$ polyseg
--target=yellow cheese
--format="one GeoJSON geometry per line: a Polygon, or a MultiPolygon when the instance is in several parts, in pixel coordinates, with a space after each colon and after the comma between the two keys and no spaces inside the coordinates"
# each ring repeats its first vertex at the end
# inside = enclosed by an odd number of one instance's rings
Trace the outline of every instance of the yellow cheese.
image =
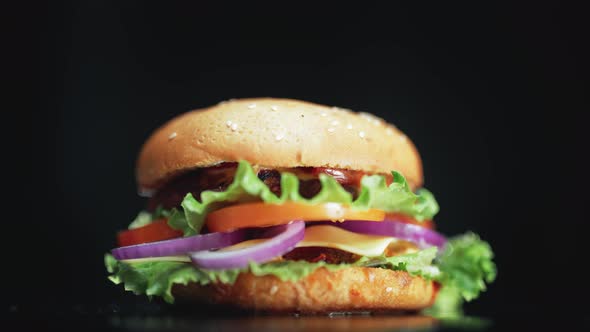
{"type": "Polygon", "coordinates": [[[266,242],[269,239],[250,239],[230,246],[224,247],[218,250],[219,251],[231,251],[243,249],[259,244],[266,242]]]}
{"type": "Polygon", "coordinates": [[[398,240],[397,238],[385,236],[368,235],[351,232],[335,226],[325,225],[306,227],[304,239],[298,243],[296,247],[326,247],[338,249],[363,256],[380,256],[390,244],[398,240]]]}
{"type": "MultiPolygon", "coordinates": [[[[338,249],[363,256],[380,256],[392,242],[398,241],[398,238],[384,236],[368,235],[351,232],[335,226],[325,225],[306,227],[304,239],[297,244],[296,247],[325,247],[338,249]]],[[[242,249],[268,241],[268,239],[252,239],[221,249],[223,251],[237,250],[242,249]]]]}
{"type": "MultiPolygon", "coordinates": [[[[324,225],[318,225],[305,228],[305,237],[294,247],[321,247],[338,249],[362,256],[369,256],[369,257],[382,255],[385,250],[390,244],[399,240],[395,237],[374,235],[361,234],[348,231],[336,226],[324,225]]],[[[268,241],[270,239],[254,239],[241,242],[218,250],[223,251],[227,251],[243,249],[268,241]]],[[[414,250],[409,248],[410,252],[414,250]]]]}

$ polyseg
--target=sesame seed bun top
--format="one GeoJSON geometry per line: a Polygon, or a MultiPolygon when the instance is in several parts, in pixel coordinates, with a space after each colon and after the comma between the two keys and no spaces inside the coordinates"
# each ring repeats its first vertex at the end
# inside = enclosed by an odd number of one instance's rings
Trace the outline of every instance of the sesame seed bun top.
{"type": "Polygon", "coordinates": [[[423,180],[421,159],[413,143],[396,127],[369,113],[357,113],[349,110],[290,99],[254,98],[225,101],[204,109],[194,110],[175,117],[153,132],[141,149],[136,168],[136,177],[140,190],[157,190],[172,177],[194,168],[206,167],[225,162],[246,160],[255,165],[274,168],[307,167],[325,167],[358,170],[374,173],[388,173],[395,170],[403,174],[412,188],[421,187],[423,180]]]}

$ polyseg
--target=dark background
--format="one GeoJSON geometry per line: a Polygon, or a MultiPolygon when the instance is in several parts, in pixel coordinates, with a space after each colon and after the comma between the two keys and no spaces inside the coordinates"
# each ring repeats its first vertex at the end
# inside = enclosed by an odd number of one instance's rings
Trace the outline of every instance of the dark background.
{"type": "Polygon", "coordinates": [[[8,312],[57,314],[102,312],[139,299],[107,281],[102,255],[114,246],[114,232],[127,226],[146,202],[135,193],[134,162],[141,145],[153,129],[175,115],[231,98],[265,96],[294,98],[374,113],[393,123],[408,134],[419,148],[424,164],[426,187],[434,193],[442,209],[436,220],[440,231],[450,235],[473,229],[493,245],[499,270],[498,280],[478,300],[465,306],[469,314],[490,317],[519,317],[524,321],[552,318],[578,319],[586,290],[584,248],[584,202],[581,156],[587,151],[582,112],[587,110],[582,81],[587,58],[583,53],[587,38],[580,9],[557,5],[466,5],[432,4],[411,8],[403,3],[388,7],[369,4],[301,4],[294,2],[255,7],[249,4],[163,3],[80,1],[37,7],[38,18],[27,28],[38,37],[35,51],[24,59],[33,61],[34,111],[26,126],[32,130],[32,150],[22,149],[19,156],[29,162],[26,175],[17,187],[18,203],[19,232],[34,244],[24,246],[21,237],[8,238],[8,244],[21,248],[9,260],[18,269],[9,276],[16,279],[16,287],[8,287],[8,312]]]}

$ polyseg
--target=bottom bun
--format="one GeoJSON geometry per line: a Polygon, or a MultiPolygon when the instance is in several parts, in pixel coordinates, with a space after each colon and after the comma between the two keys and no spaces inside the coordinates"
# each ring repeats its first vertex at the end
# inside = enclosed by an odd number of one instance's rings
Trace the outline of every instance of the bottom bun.
{"type": "Polygon", "coordinates": [[[418,276],[412,276],[406,272],[379,268],[359,267],[353,267],[332,271],[323,268],[319,268],[306,277],[294,282],[285,282],[272,275],[256,276],[250,273],[241,273],[233,285],[220,283],[203,286],[195,283],[185,285],[175,284],[172,290],[173,295],[181,302],[197,302],[223,306],[250,311],[276,313],[294,313],[313,314],[341,312],[345,313],[364,312],[386,312],[417,311],[433,305],[436,294],[437,285],[418,276]]]}

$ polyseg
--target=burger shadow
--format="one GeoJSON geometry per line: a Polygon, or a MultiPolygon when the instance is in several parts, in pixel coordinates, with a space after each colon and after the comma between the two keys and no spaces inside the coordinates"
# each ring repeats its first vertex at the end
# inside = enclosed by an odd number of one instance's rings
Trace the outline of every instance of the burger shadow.
{"type": "Polygon", "coordinates": [[[483,318],[473,317],[438,318],[414,312],[330,312],[313,314],[293,313],[269,313],[261,311],[246,311],[231,307],[215,307],[190,303],[177,303],[171,305],[159,300],[153,300],[148,303],[139,303],[127,308],[119,307],[118,311],[108,316],[108,322],[110,326],[117,329],[142,331],[147,330],[170,331],[284,331],[431,331],[458,330],[484,331],[489,329],[492,325],[491,321],[483,318]]]}

